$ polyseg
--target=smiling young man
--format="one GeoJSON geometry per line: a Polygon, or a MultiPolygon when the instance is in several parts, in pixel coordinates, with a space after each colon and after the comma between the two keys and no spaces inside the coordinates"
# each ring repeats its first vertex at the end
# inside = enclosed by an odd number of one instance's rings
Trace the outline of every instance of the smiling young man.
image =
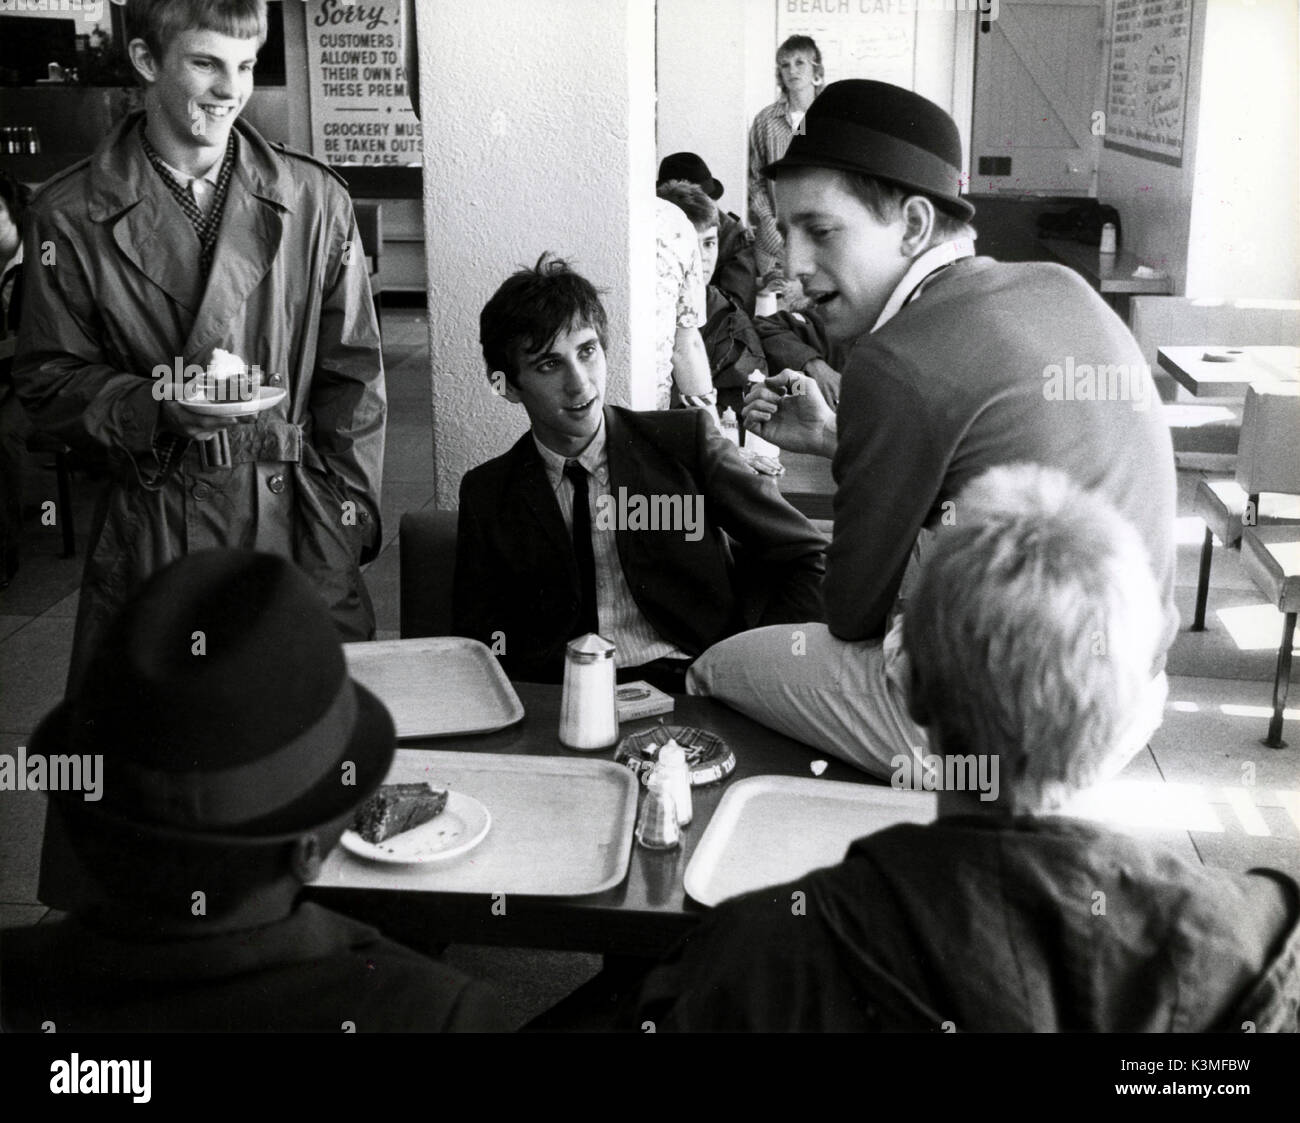
{"type": "Polygon", "coordinates": [[[1159,677],[1178,622],[1173,602],[1175,477],[1171,442],[1140,349],[1124,325],[1074,271],[1047,263],[1002,264],[973,254],[972,207],[959,194],[961,147],[955,124],[943,111],[917,94],[879,82],[853,80],[831,84],[813,105],[785,157],[771,167],[790,266],[830,337],[847,351],[837,412],[830,411],[814,380],[783,371],[749,396],[745,424],[779,446],[831,456],[837,487],[824,593],[826,626],[809,625],[800,654],[793,654],[789,629],[766,629],[728,640],[697,660],[688,683],[694,692],[712,694],[781,731],[887,778],[899,754],[923,755],[926,733],[906,713],[901,638],[905,571],[924,546],[924,528],[961,522],[956,496],[970,480],[991,467],[1022,460],[1052,466],[1111,501],[1137,527],[1147,549],[1161,600],[1164,631],[1151,674],[1159,677]],[[1138,374],[1144,394],[1100,400],[1057,400],[1046,377],[1070,362],[1138,374]]]}
{"type": "Polygon", "coordinates": [[[680,693],[686,666],[707,646],[745,627],[817,616],[825,539],[780,496],[770,479],[753,473],[702,410],[637,412],[605,405],[607,316],[594,287],[561,261],[544,257],[505,281],[482,310],[479,333],[492,389],[525,409],[532,427],[508,452],[468,472],[461,485],[454,604],[456,631],[490,645],[511,677],[532,681],[559,682],[567,641],[593,631],[615,644],[620,678],[643,679],[680,693]]]}
{"type": "Polygon", "coordinates": [[[25,307],[13,378],[35,425],[69,442],[107,452],[114,477],[95,520],[84,577],[68,684],[75,688],[102,633],[130,592],[156,570],[188,552],[214,546],[260,549],[291,558],[313,577],[345,639],[371,638],[375,620],[358,566],[379,547],[380,486],[386,407],[382,360],[365,263],[345,184],[315,160],[270,144],[238,117],[252,95],[254,66],[266,32],[265,0],[130,0],[126,15],[128,52],[144,90],[144,110],[121,121],[93,156],[51,179],[32,202],[25,307]],[[267,409],[240,420],[200,412],[177,398],[175,373],[204,369],[220,348],[262,370],[267,409]]]}

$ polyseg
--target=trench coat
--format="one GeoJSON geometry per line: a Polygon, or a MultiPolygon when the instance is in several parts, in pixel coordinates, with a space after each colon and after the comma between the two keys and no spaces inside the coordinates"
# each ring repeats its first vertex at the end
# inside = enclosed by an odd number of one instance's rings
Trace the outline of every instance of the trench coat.
{"type": "Polygon", "coordinates": [[[108,453],[112,480],[100,499],[88,549],[68,683],[72,694],[105,630],[125,600],[149,575],[187,552],[209,547],[258,549],[292,557],[311,577],[330,607],[343,639],[372,639],[375,617],[358,568],[378,550],[386,401],[382,356],[364,256],[345,183],[316,160],[266,142],[248,123],[236,121],[239,148],[207,283],[199,269],[199,240],[189,220],[143,152],[138,112],[124,119],[93,155],[47,182],[32,200],[26,234],[28,272],[24,312],[13,372],[16,388],[35,425],[76,447],[95,446],[108,453]],[[261,367],[265,385],[288,391],[281,403],[228,430],[231,466],[210,467],[195,441],[169,467],[155,449],[164,372],[206,365],[218,347],[261,367]]]}

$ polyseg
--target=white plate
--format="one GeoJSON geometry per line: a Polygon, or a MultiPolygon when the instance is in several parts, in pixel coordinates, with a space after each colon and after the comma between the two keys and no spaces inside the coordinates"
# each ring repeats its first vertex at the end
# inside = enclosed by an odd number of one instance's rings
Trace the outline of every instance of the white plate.
{"type": "Polygon", "coordinates": [[[440,815],[424,824],[378,843],[371,843],[349,828],[341,837],[342,846],[356,856],[378,862],[400,864],[442,862],[463,855],[479,844],[486,836],[491,826],[491,817],[486,807],[477,799],[459,792],[449,791],[446,807],[440,815]]]}
{"type": "Polygon", "coordinates": [[[258,396],[247,401],[239,400],[225,402],[221,401],[213,402],[201,397],[186,400],[182,403],[186,408],[203,415],[223,417],[236,417],[253,415],[270,408],[279,403],[286,395],[287,389],[263,386],[258,388],[258,396]]]}

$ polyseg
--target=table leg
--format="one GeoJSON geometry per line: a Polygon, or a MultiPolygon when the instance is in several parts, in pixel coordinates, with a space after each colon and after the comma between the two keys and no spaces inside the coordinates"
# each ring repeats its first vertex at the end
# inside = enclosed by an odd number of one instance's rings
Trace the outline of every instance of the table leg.
{"type": "Polygon", "coordinates": [[[1213,546],[1213,534],[1207,525],[1201,552],[1194,619],[1189,631],[1197,632],[1205,630],[1205,613],[1207,601],[1213,546]]]}
{"type": "Polygon", "coordinates": [[[1283,634],[1279,653],[1273,693],[1273,711],[1267,737],[1263,742],[1267,747],[1278,749],[1285,748],[1287,744],[1281,737],[1285,707],[1289,686],[1289,681],[1297,613],[1293,612],[1285,614],[1283,634]]]}

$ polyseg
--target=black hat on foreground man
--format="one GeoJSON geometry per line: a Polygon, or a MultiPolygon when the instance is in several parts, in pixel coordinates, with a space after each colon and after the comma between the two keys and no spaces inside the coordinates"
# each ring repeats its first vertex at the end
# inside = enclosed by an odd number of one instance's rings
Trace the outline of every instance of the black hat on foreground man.
{"type": "Polygon", "coordinates": [[[387,940],[371,928],[295,897],[348,826],[356,807],[380,785],[394,758],[395,730],[384,704],[349,677],[335,626],[305,574],[280,557],[243,551],[211,550],[188,555],[155,575],[129,602],[97,651],[82,689],[47,716],[32,739],[27,756],[78,755],[99,779],[96,791],[50,791],[50,814],[58,817],[90,883],[70,918],[54,925],[7,931],[0,954],[5,1030],[35,1030],[52,1021],[58,1031],[338,1031],[349,1021],[359,1031],[504,1029],[493,1000],[462,974],[387,940]]]}

